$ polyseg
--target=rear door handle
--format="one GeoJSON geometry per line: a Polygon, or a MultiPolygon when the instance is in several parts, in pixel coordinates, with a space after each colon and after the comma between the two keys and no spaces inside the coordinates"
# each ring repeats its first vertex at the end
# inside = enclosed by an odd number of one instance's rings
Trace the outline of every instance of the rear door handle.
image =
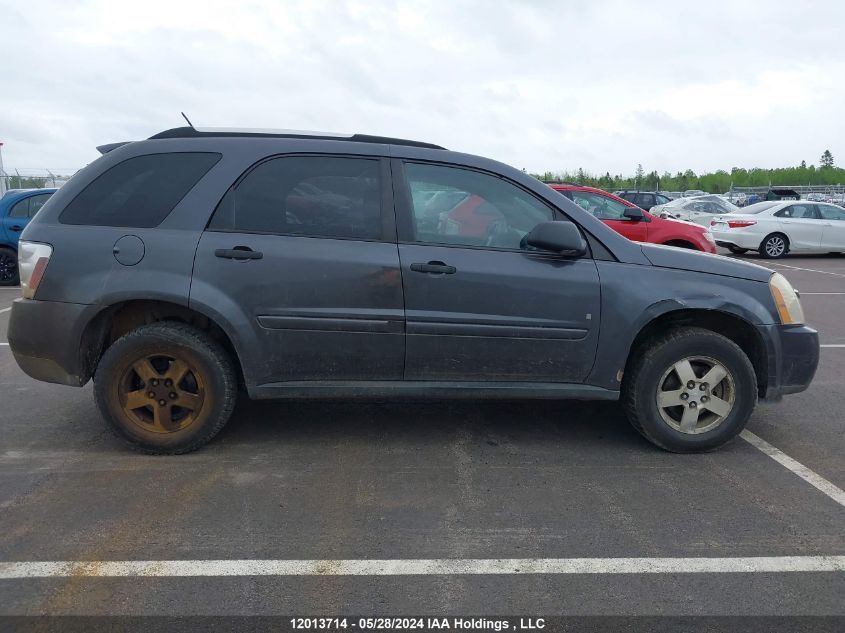
{"type": "Polygon", "coordinates": [[[263,258],[263,253],[255,251],[247,247],[239,246],[232,249],[216,249],[214,253],[216,257],[237,260],[246,260],[259,259],[263,258]]]}
{"type": "Polygon", "coordinates": [[[427,263],[412,263],[410,266],[411,271],[434,274],[454,274],[457,269],[453,266],[447,265],[443,262],[439,261],[431,261],[427,263]]]}

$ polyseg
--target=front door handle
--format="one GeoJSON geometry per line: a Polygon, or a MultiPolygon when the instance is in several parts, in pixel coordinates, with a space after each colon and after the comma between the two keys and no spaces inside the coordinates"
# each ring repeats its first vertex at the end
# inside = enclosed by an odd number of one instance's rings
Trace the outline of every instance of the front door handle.
{"type": "Polygon", "coordinates": [[[259,259],[263,258],[263,253],[255,251],[247,247],[242,246],[238,246],[232,249],[216,249],[214,253],[216,257],[237,260],[246,260],[259,259]]]}
{"type": "Polygon", "coordinates": [[[19,225],[14,225],[10,227],[9,230],[13,232],[19,232],[23,230],[23,227],[19,225]]]}
{"type": "Polygon", "coordinates": [[[439,261],[431,261],[427,263],[412,263],[410,266],[411,271],[434,274],[454,274],[457,269],[453,266],[447,265],[443,262],[439,261]]]}

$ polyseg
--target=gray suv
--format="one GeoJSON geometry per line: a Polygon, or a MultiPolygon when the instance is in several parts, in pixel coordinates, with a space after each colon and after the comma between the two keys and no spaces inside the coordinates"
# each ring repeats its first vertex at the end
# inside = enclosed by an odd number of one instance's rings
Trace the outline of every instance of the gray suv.
{"type": "Polygon", "coordinates": [[[189,127],[169,130],[144,141],[103,146],[104,155],[76,175],[51,198],[24,231],[20,245],[21,298],[14,303],[7,337],[17,362],[26,373],[39,380],[80,387],[93,377],[95,398],[105,420],[132,446],[151,453],[182,453],[196,449],[215,436],[230,417],[239,389],[255,399],[396,397],[535,398],[621,400],[633,425],[652,443],[675,452],[710,450],[735,436],[747,422],[758,398],[773,400],[807,388],[818,363],[818,333],[806,326],[797,294],[783,276],[762,267],[692,251],[630,242],[541,182],[502,164],[423,143],[378,137],[198,130],[189,127]]]}

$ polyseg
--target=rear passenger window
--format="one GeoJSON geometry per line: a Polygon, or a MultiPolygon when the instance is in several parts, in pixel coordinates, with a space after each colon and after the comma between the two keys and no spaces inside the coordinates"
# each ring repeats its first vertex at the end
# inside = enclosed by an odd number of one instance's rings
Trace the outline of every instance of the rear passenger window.
{"type": "Polygon", "coordinates": [[[381,184],[379,159],[315,157],[281,157],[264,162],[248,173],[240,183],[228,192],[219,205],[209,225],[209,230],[264,233],[374,240],[381,238],[381,184]]]}
{"type": "Polygon", "coordinates": [[[139,156],[119,163],[100,175],[76,196],[60,215],[60,221],[65,224],[146,228],[154,227],[161,223],[181,200],[221,157],[219,153],[170,153],[139,156]]]}

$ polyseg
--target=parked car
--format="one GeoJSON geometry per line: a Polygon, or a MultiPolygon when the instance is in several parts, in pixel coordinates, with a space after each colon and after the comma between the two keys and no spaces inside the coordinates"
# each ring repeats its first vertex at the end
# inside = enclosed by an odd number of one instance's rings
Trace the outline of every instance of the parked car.
{"type": "Polygon", "coordinates": [[[13,286],[19,283],[18,267],[18,243],[21,233],[31,219],[57,189],[14,189],[6,192],[0,199],[0,286],[13,286]]]}
{"type": "Polygon", "coordinates": [[[694,190],[687,190],[683,192],[682,197],[693,197],[697,196],[706,195],[707,192],[701,190],[697,190],[693,189],[694,190]]]}
{"type": "Polygon", "coordinates": [[[625,190],[616,195],[649,212],[654,206],[668,203],[673,199],[658,192],[650,192],[625,190]]]}
{"type": "MultiPolygon", "coordinates": [[[[798,296],[784,276],[758,266],[687,250],[631,242],[570,200],[515,168],[424,143],[358,135],[349,137],[210,131],[179,128],[111,149],[64,185],[26,228],[20,246],[22,295],[12,308],[7,338],[18,365],[34,379],[80,387],[94,377],[94,397],[102,414],[119,436],[135,448],[152,453],[184,453],[205,444],[231,416],[239,386],[252,398],[448,397],[621,399],[635,428],[654,444],[679,453],[713,449],[742,430],[759,398],[775,400],[808,387],[820,355],[817,332],[806,325],[798,296]],[[457,205],[473,200],[456,221],[448,204],[428,206],[438,192],[458,192],[457,205]]],[[[646,221],[634,206],[631,220],[657,226],[657,217],[646,221]]]]}
{"type": "Polygon", "coordinates": [[[755,204],[730,214],[715,217],[710,223],[717,245],[729,248],[734,253],[741,254],[751,250],[758,251],[761,256],[767,258],[781,258],[789,253],[806,252],[845,252],[845,210],[835,205],[802,201],[769,201],[755,204]]]}
{"type": "Polygon", "coordinates": [[[705,195],[692,198],[680,198],[652,208],[651,213],[663,218],[670,218],[683,220],[696,223],[706,227],[710,227],[710,222],[714,215],[736,212],[740,209],[719,195],[705,195]]]}
{"type": "Polygon", "coordinates": [[[709,230],[688,222],[660,218],[641,209],[631,202],[600,189],[572,184],[552,184],[551,187],[583,208],[625,237],[631,240],[693,249],[716,254],[715,243],[709,230]]]}
{"type": "Polygon", "coordinates": [[[792,189],[784,188],[771,188],[766,192],[765,200],[769,201],[778,200],[800,200],[801,196],[798,192],[792,189]]]}

